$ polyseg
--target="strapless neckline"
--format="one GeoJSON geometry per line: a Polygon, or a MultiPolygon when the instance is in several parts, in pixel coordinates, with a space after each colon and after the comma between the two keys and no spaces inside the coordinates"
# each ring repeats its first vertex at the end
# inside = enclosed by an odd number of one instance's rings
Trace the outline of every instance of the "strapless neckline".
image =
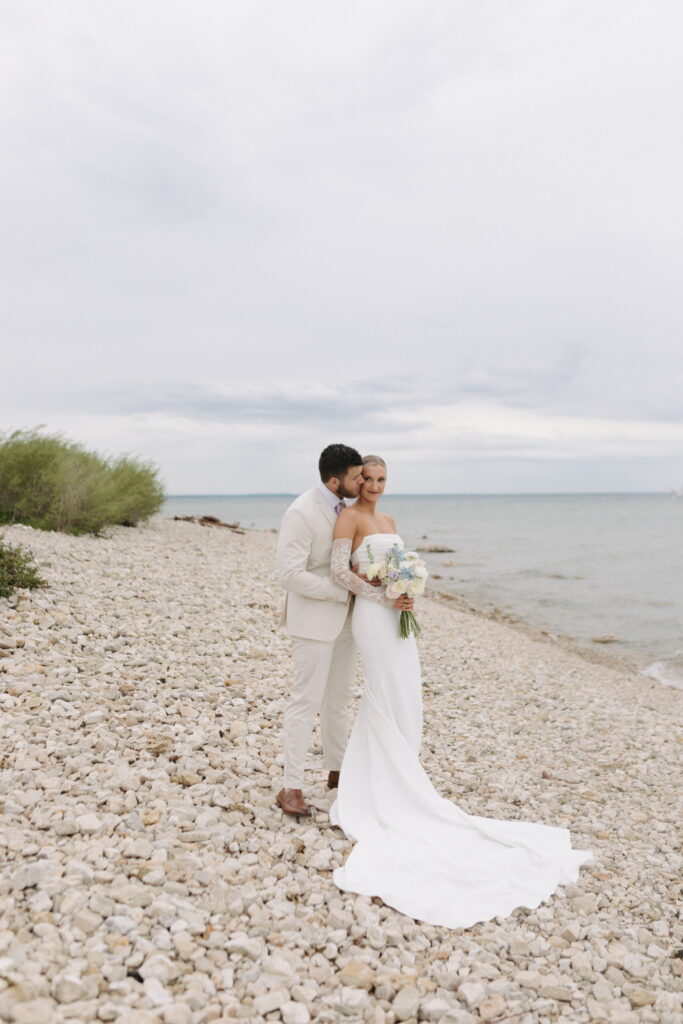
{"type": "Polygon", "coordinates": [[[380,533],[373,533],[365,536],[357,548],[351,553],[351,559],[357,553],[370,538],[377,537],[394,537],[400,540],[400,536],[396,533],[388,532],[384,532],[380,533]]]}

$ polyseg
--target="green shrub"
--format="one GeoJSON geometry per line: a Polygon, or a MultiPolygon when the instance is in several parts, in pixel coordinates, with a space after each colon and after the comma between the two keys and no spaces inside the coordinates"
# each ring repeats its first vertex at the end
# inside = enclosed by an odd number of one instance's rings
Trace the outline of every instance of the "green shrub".
{"type": "Polygon", "coordinates": [[[134,525],[159,511],[164,501],[164,488],[153,465],[128,455],[115,459],[107,459],[59,435],[50,436],[31,431],[16,431],[0,440],[0,523],[20,522],[36,528],[78,534],[99,532],[105,525],[134,525]]]}
{"type": "Polygon", "coordinates": [[[41,578],[34,563],[32,554],[26,551],[20,546],[12,546],[5,544],[3,538],[0,536],[0,598],[9,597],[16,588],[28,588],[33,589],[46,586],[46,582],[41,578]]]}

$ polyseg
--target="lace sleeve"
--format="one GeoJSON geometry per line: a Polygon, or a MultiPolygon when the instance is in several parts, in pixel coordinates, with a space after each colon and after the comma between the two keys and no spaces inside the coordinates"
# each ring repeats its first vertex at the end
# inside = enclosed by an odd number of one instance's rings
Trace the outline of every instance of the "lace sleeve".
{"type": "Polygon", "coordinates": [[[352,540],[345,538],[338,538],[333,543],[331,557],[331,576],[334,581],[354,594],[365,599],[371,600],[389,607],[393,607],[393,602],[386,597],[384,587],[374,587],[351,570],[350,565],[350,559],[352,548],[352,540]]]}

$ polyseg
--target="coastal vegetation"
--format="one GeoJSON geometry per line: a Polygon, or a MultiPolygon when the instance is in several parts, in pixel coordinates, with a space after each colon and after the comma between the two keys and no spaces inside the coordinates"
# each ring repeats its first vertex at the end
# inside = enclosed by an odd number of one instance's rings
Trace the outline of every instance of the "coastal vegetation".
{"type": "Polygon", "coordinates": [[[9,597],[15,589],[20,588],[34,589],[45,586],[45,582],[39,574],[31,553],[26,551],[20,546],[14,546],[6,544],[0,535],[0,598],[9,597]]]}
{"type": "Polygon", "coordinates": [[[7,435],[0,435],[0,524],[22,523],[39,529],[58,531],[74,534],[98,533],[107,525],[135,526],[160,510],[165,494],[158,470],[153,464],[127,454],[116,458],[106,458],[64,438],[61,434],[49,435],[34,429],[15,431],[7,435]]]}

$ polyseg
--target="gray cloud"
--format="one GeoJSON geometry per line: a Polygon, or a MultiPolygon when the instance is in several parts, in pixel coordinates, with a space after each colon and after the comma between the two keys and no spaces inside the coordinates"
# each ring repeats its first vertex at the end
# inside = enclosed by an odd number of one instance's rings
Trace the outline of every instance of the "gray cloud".
{"type": "Polygon", "coordinates": [[[42,421],[112,450],[131,446],[162,461],[174,488],[225,489],[226,427],[239,446],[233,470],[246,480],[254,460],[272,450],[268,430],[284,440],[293,479],[307,451],[333,435],[384,444],[427,488],[429,452],[451,461],[468,445],[458,489],[479,487],[492,462],[517,451],[530,468],[525,486],[552,488],[559,478],[538,446],[583,465],[587,482],[594,479],[591,442],[621,471],[631,452],[633,487],[679,483],[682,451],[672,439],[683,418],[683,311],[678,300],[683,213],[679,200],[683,147],[678,132],[683,76],[678,48],[683,8],[672,0],[608,0],[592,7],[572,0],[515,2],[380,0],[374,4],[298,1],[281,8],[206,0],[200,16],[188,5],[80,0],[55,6],[24,0],[1,9],[0,87],[10,100],[0,114],[5,156],[0,166],[1,268],[6,295],[0,319],[1,429],[42,421]]]}
{"type": "MultiPolygon", "coordinates": [[[[514,364],[482,365],[470,358],[453,368],[446,379],[424,374],[417,376],[387,375],[377,379],[353,378],[353,367],[347,368],[344,382],[302,379],[278,383],[267,380],[240,384],[163,383],[155,387],[129,382],[124,389],[103,386],[80,399],[80,408],[89,412],[100,410],[112,414],[162,413],[202,420],[273,422],[328,422],[335,419],[352,417],[364,425],[370,425],[399,405],[418,409],[432,405],[456,404],[468,399],[492,399],[502,401],[511,407],[534,408],[550,402],[576,378],[580,369],[581,353],[575,348],[563,353],[555,360],[522,367],[514,364]]],[[[72,408],[75,393],[66,390],[53,396],[53,409],[72,408]]]]}

